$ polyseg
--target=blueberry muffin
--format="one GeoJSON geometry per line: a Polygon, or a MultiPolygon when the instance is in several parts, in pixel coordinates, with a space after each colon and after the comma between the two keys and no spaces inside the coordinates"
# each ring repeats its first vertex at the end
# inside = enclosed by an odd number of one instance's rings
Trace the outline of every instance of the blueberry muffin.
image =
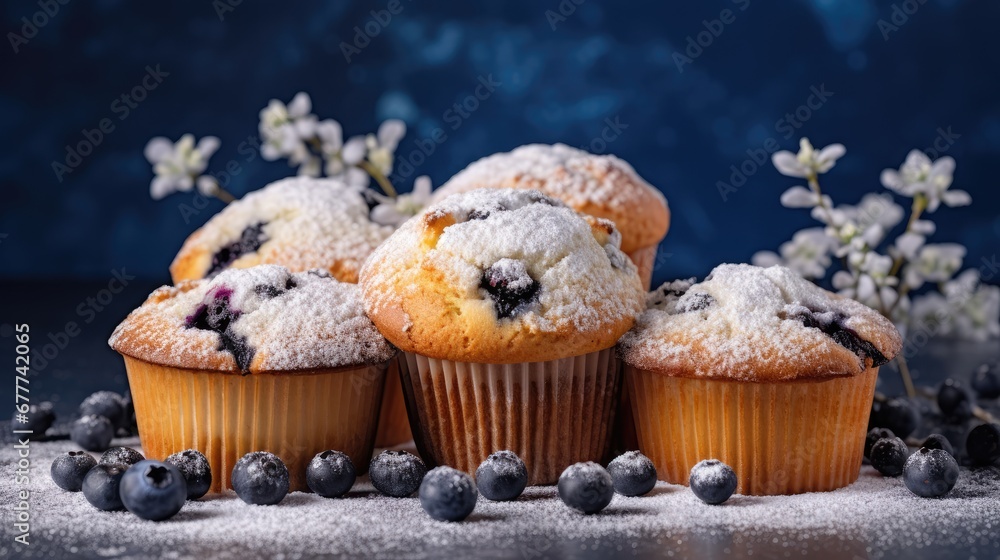
{"type": "Polygon", "coordinates": [[[173,453],[194,448],[206,455],[213,471],[220,474],[213,482],[213,492],[230,487],[231,470],[239,458],[250,451],[270,451],[281,457],[290,468],[292,489],[305,489],[304,473],[309,460],[317,453],[331,448],[346,452],[357,466],[369,464],[386,373],[395,351],[364,314],[358,285],[339,282],[323,270],[294,273],[274,264],[242,269],[228,269],[210,280],[195,280],[157,289],[115,329],[109,344],[124,357],[142,445],[147,457],[162,460],[173,453]]]}
{"type": "Polygon", "coordinates": [[[666,234],[669,226],[670,214],[665,198],[639,176],[628,163],[612,155],[596,155],[562,144],[533,144],[519,147],[510,152],[495,154],[476,161],[457,174],[437,190],[434,200],[441,200],[452,194],[482,188],[536,189],[549,196],[560,200],[577,211],[614,222],[621,233],[621,248],[637,266],[645,288],[649,290],[658,244],[666,234]]]}
{"type": "Polygon", "coordinates": [[[362,193],[337,180],[294,177],[275,182],[230,204],[189,237],[170,266],[173,282],[213,277],[229,268],[245,268],[261,264],[278,264],[294,272],[325,268],[339,281],[356,282],[361,263],[392,231],[391,227],[379,225],[369,219],[370,207],[362,193]]]}
{"type": "Polygon", "coordinates": [[[432,463],[449,465],[471,473],[492,452],[507,448],[526,462],[532,484],[554,483],[563,469],[576,462],[603,459],[608,447],[610,424],[619,386],[619,365],[613,352],[614,342],[632,326],[645,297],[634,265],[620,250],[620,233],[610,221],[577,213],[556,200],[532,190],[486,189],[451,196],[407,222],[373,253],[362,269],[361,284],[365,309],[380,331],[404,352],[399,363],[417,448],[432,463]]]}
{"type": "Polygon", "coordinates": [[[642,452],[653,460],[661,479],[685,485],[691,468],[702,459],[717,459],[733,467],[739,479],[738,491],[744,494],[784,494],[831,490],[852,483],[859,475],[866,430],[878,369],[900,351],[902,339],[891,322],[875,311],[855,301],[827,292],[784,267],[759,268],[747,265],[719,265],[701,284],[687,279],[668,283],[647,295],[647,309],[619,344],[642,452]]]}
{"type": "MultiPolygon", "coordinates": [[[[363,193],[336,180],[293,177],[276,182],[229,205],[188,238],[169,269],[174,282],[212,277],[229,268],[244,268],[262,264],[277,264],[296,272],[323,268],[341,282],[356,282],[361,263],[394,229],[372,222],[369,217],[374,201],[365,197],[363,193]]],[[[400,385],[391,371],[385,387],[376,443],[380,447],[396,445],[410,440],[411,436],[400,385]]]]}

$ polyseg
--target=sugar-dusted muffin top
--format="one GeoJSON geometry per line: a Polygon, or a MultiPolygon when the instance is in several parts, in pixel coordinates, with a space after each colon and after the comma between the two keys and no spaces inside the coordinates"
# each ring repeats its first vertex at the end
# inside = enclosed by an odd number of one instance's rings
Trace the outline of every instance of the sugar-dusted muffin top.
{"type": "Polygon", "coordinates": [[[211,277],[228,268],[245,268],[261,264],[278,264],[297,272],[318,268],[325,269],[342,282],[356,282],[361,263],[394,229],[369,220],[369,206],[361,193],[338,180],[294,177],[275,182],[227,206],[188,238],[171,265],[170,270],[174,282],[211,277]]]}
{"type": "Polygon", "coordinates": [[[622,236],[622,250],[627,253],[656,244],[665,236],[669,226],[670,214],[666,201],[662,194],[642,179],[628,163],[612,155],[596,155],[562,144],[532,144],[519,147],[510,152],[498,153],[478,160],[453,177],[436,191],[435,200],[439,201],[452,194],[483,188],[505,188],[536,189],[549,196],[561,200],[575,210],[594,216],[612,220],[620,229],[622,236]]]}
{"type": "Polygon", "coordinates": [[[156,290],[115,329],[108,344],[120,353],[155,364],[177,367],[242,373],[285,372],[381,363],[392,357],[395,351],[364,314],[358,285],[336,281],[324,269],[293,274],[278,265],[261,265],[253,268],[225,270],[211,280],[183,281],[175,287],[164,286],[156,290]]]}
{"type": "Polygon", "coordinates": [[[643,292],[635,267],[619,248],[621,235],[610,221],[582,215],[536,190],[486,189],[450,196],[407,222],[368,258],[360,274],[366,311],[384,335],[401,349],[440,359],[482,363],[506,363],[540,361],[575,356],[612,347],[617,339],[631,327],[643,306],[643,292]]]}
{"type": "Polygon", "coordinates": [[[621,339],[618,350],[627,363],[638,368],[680,377],[700,377],[765,382],[855,375],[893,359],[901,348],[901,338],[893,324],[877,312],[857,302],[826,291],[784,267],[761,268],[743,264],[723,264],[714,269],[702,283],[694,283],[694,279],[670,282],[647,294],[647,307],[634,328],[621,339]]]}

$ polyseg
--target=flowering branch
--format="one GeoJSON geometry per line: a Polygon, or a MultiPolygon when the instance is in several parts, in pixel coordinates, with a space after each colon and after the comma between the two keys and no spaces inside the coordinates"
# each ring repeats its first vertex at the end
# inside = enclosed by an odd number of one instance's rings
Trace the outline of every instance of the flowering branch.
{"type": "MultiPolygon", "coordinates": [[[[422,176],[415,179],[413,192],[400,195],[389,179],[392,172],[395,150],[407,130],[404,122],[392,118],[382,123],[375,134],[351,137],[344,143],[341,125],[333,119],[320,120],[312,113],[311,98],[301,91],[287,105],[274,98],[260,113],[259,129],[261,140],[261,155],[266,160],[287,159],[291,166],[297,166],[298,175],[317,177],[324,173],[327,177],[335,178],[360,191],[372,205],[371,219],[379,224],[397,226],[423,209],[431,200],[430,178],[422,176]],[[368,187],[372,178],[382,193],[368,187]]],[[[195,143],[193,134],[185,134],[175,143],[161,137],[151,139],[145,149],[146,158],[153,166],[154,176],[150,188],[152,198],[160,199],[174,192],[191,190],[196,187],[202,195],[214,197],[228,204],[236,198],[223,189],[213,177],[205,173],[209,160],[219,146],[219,138],[208,136],[195,143]]]]}
{"type": "MultiPolygon", "coordinates": [[[[950,243],[927,245],[925,239],[937,229],[933,222],[922,218],[944,205],[954,207],[971,204],[971,198],[966,191],[950,190],[955,166],[954,158],[944,157],[932,162],[923,152],[912,150],[899,170],[885,169],[881,175],[881,182],[891,193],[866,194],[857,206],[837,205],[820,188],[819,175],[826,173],[846,151],[842,144],[833,144],[818,151],[803,137],[798,154],[785,151],[775,153],[771,161],[782,175],[805,179],[809,187],[793,186],[782,194],[781,203],[788,208],[811,208],[811,215],[825,227],[803,229],[793,235],[792,240],[781,245],[778,253],[763,251],[754,255],[752,261],[758,265],[784,264],[816,282],[824,279],[835,255],[843,266],[832,275],[832,285],[840,294],[857,299],[895,322],[904,335],[908,327],[927,328],[933,321],[934,333],[958,335],[979,340],[1000,335],[1000,288],[982,285],[977,271],[969,269],[953,279],[965,255],[964,246],[950,243]],[[894,202],[892,193],[912,199],[911,212],[903,232],[880,254],[879,249],[889,232],[903,220],[904,210],[894,202]],[[909,294],[926,283],[936,284],[938,291],[931,291],[911,301],[909,294]]],[[[901,355],[896,359],[908,394],[915,394],[906,362],[901,355]]]]}

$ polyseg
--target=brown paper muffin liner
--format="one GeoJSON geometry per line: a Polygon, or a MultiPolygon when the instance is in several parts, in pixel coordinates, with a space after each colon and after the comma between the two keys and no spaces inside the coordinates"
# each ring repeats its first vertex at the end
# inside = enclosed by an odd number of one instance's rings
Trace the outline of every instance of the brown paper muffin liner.
{"type": "Polygon", "coordinates": [[[626,254],[637,267],[639,276],[646,291],[650,291],[653,271],[654,271],[658,245],[652,245],[652,246],[641,248],[626,254]]]}
{"type": "Polygon", "coordinates": [[[625,373],[632,402],[640,450],[655,463],[659,479],[687,485],[691,468],[702,459],[718,459],[732,467],[739,480],[737,493],[753,495],[774,495],[833,490],[854,482],[859,475],[868,420],[878,369],[873,367],[854,377],[840,377],[826,380],[759,383],[673,377],[626,366],[625,373]]]}
{"type": "Polygon", "coordinates": [[[566,466],[583,461],[604,461],[609,448],[611,425],[621,381],[620,364],[612,348],[579,356],[542,362],[511,364],[477,364],[434,359],[411,353],[400,355],[401,376],[417,450],[430,465],[447,465],[472,474],[487,456],[498,450],[512,450],[526,463],[530,485],[554,484],[566,466]]]}
{"type": "Polygon", "coordinates": [[[393,360],[390,364],[385,383],[375,445],[380,448],[391,447],[410,441],[413,437],[411,431],[403,394],[402,385],[399,377],[397,360],[393,360]]]}
{"type": "Polygon", "coordinates": [[[290,491],[307,490],[305,470],[313,455],[332,448],[347,453],[360,474],[366,471],[372,454],[387,364],[275,374],[257,373],[244,376],[234,373],[166,367],[124,356],[143,451],[147,458],[162,460],[174,452],[196,448],[208,457],[213,476],[211,493],[231,488],[231,474],[236,461],[245,454],[254,451],[269,451],[280,457],[290,472],[290,491]]]}

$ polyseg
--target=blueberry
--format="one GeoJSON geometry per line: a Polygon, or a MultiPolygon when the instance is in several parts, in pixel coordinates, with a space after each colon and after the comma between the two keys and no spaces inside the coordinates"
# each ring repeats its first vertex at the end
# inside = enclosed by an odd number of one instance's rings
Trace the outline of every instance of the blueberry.
{"type": "Polygon", "coordinates": [[[938,407],[945,416],[961,420],[969,418],[972,413],[972,400],[966,388],[959,382],[952,379],[948,379],[938,388],[937,399],[938,407]]]}
{"type": "Polygon", "coordinates": [[[112,447],[103,453],[99,461],[100,464],[118,464],[128,466],[133,465],[145,459],[138,451],[128,447],[112,447]]]}
{"type": "Polygon", "coordinates": [[[521,312],[537,299],[540,288],[540,284],[530,276],[523,261],[506,258],[498,261],[484,271],[481,281],[480,286],[493,301],[496,311],[497,317],[501,319],[511,317],[521,312]]]}
{"type": "Polygon", "coordinates": [[[590,514],[599,512],[609,505],[614,495],[614,486],[610,473],[595,462],[582,462],[572,465],[563,471],[559,478],[557,487],[559,496],[566,505],[583,513],[590,514]]]}
{"type": "Polygon", "coordinates": [[[478,494],[476,486],[470,477],[465,473],[446,466],[439,466],[429,471],[424,477],[419,488],[419,500],[424,510],[433,518],[440,521],[461,521],[470,515],[475,507],[478,494]]]}
{"type": "Polygon", "coordinates": [[[187,486],[187,499],[195,500],[205,495],[210,489],[212,482],[212,471],[208,460],[202,452],[192,449],[176,453],[167,457],[164,461],[177,467],[183,476],[187,486]]]}
{"type": "Polygon", "coordinates": [[[936,434],[930,434],[922,443],[920,447],[928,449],[936,449],[943,450],[954,458],[954,449],[950,441],[944,435],[935,433],[936,434]]]}
{"type": "Polygon", "coordinates": [[[872,428],[868,433],[866,437],[864,449],[864,457],[870,459],[871,449],[878,440],[885,438],[892,438],[896,436],[891,430],[883,428],[872,428]]]}
{"type": "Polygon", "coordinates": [[[521,495],[527,485],[528,479],[528,472],[525,464],[513,451],[503,450],[492,454],[478,467],[475,477],[479,492],[487,499],[495,501],[507,501],[516,499],[521,495]]]}
{"type": "Polygon", "coordinates": [[[122,397],[122,401],[124,409],[124,414],[122,422],[118,425],[118,432],[121,437],[128,437],[137,435],[137,428],[135,416],[134,403],[131,394],[130,389],[126,389],[122,397]]]}
{"type": "Polygon", "coordinates": [[[45,433],[55,422],[56,416],[53,410],[52,402],[43,402],[36,405],[32,404],[27,407],[27,412],[23,413],[15,412],[12,418],[12,423],[11,428],[15,430],[22,430],[31,431],[33,436],[42,437],[45,433]],[[26,417],[26,422],[21,422],[18,417],[26,417]]]}
{"type": "Polygon", "coordinates": [[[925,447],[915,452],[905,463],[903,479],[907,488],[916,495],[923,497],[942,497],[953,489],[959,477],[959,466],[952,455],[941,449],[929,449],[925,447]]]}
{"type": "Polygon", "coordinates": [[[168,519],[180,511],[186,499],[187,493],[186,483],[182,474],[178,468],[168,463],[151,460],[143,460],[129,467],[122,478],[119,489],[121,501],[127,510],[142,519],[157,521],[168,519]]]}
{"type": "Polygon", "coordinates": [[[641,496],[652,490],[656,483],[657,473],[654,465],[650,459],[638,451],[628,451],[610,462],[607,469],[612,478],[615,489],[618,493],[627,496],[641,496]]]}
{"type": "Polygon", "coordinates": [[[873,446],[870,455],[870,461],[872,466],[884,476],[894,477],[902,474],[904,465],[908,457],[909,451],[904,441],[898,437],[879,439],[873,446]]]}
{"type": "Polygon", "coordinates": [[[256,252],[268,238],[262,230],[266,223],[260,222],[248,226],[242,231],[238,239],[222,247],[213,255],[211,265],[205,277],[213,276],[229,266],[243,255],[249,253],[256,252]]]}
{"type": "Polygon", "coordinates": [[[427,471],[425,464],[417,457],[405,451],[384,451],[372,459],[369,468],[369,476],[374,487],[381,493],[394,497],[406,497],[417,491],[427,471]]]}
{"type": "Polygon", "coordinates": [[[82,417],[75,421],[71,429],[70,438],[78,445],[82,448],[88,451],[105,451],[109,446],[114,434],[114,427],[110,421],[104,416],[89,415],[82,417]]]}
{"type": "Polygon", "coordinates": [[[723,503],[730,498],[737,488],[738,482],[737,476],[733,469],[724,463],[714,460],[704,460],[698,463],[692,468],[689,481],[690,488],[695,495],[705,503],[714,505],[723,503]]]}
{"type": "Polygon", "coordinates": [[[985,363],[978,367],[974,373],[972,379],[972,386],[980,398],[991,399],[1000,397],[1000,362],[995,363],[985,363]]]}
{"type": "Polygon", "coordinates": [[[86,416],[90,415],[103,416],[109,420],[113,427],[117,428],[123,421],[125,417],[125,404],[122,398],[119,394],[109,391],[99,391],[87,397],[80,405],[79,409],[81,416],[86,416]]]}
{"type": "Polygon", "coordinates": [[[218,287],[207,294],[205,299],[185,321],[187,327],[213,331],[219,334],[219,350],[228,352],[232,354],[237,365],[242,372],[248,372],[256,350],[249,344],[246,338],[236,333],[230,328],[232,323],[240,317],[241,312],[232,307],[230,301],[232,294],[232,290],[225,287],[218,287]]]}
{"type": "Polygon", "coordinates": [[[921,419],[917,408],[905,398],[894,398],[882,403],[874,411],[873,423],[875,427],[888,428],[898,437],[905,438],[912,434],[919,425],[921,419]]]}
{"type": "Polygon", "coordinates": [[[973,464],[979,466],[983,466],[991,464],[1000,458],[1000,424],[982,424],[972,429],[967,436],[966,445],[966,451],[973,464]]]}
{"type": "Polygon", "coordinates": [[[53,462],[50,469],[50,474],[54,483],[64,490],[75,492],[81,491],[85,475],[98,463],[93,457],[84,451],[71,451],[57,457],[53,462]]]}
{"type": "Polygon", "coordinates": [[[127,469],[125,465],[98,464],[89,470],[83,480],[82,489],[84,495],[88,502],[96,508],[105,511],[119,510],[124,508],[119,491],[120,483],[127,469]]]}
{"type": "Polygon", "coordinates": [[[306,469],[306,482],[310,489],[318,495],[329,498],[336,498],[344,495],[353,487],[357,476],[355,468],[349,456],[339,451],[328,450],[314,456],[306,469]]]}
{"type": "Polygon", "coordinates": [[[262,451],[248,453],[238,460],[232,472],[232,485],[238,496],[246,503],[260,505],[271,505],[279,503],[288,493],[289,485],[289,473],[284,463],[274,454],[262,451]]]}
{"type": "Polygon", "coordinates": [[[831,338],[838,344],[846,348],[863,360],[867,358],[872,361],[872,367],[878,367],[888,362],[887,358],[870,342],[860,337],[858,333],[847,326],[848,316],[838,312],[809,309],[804,309],[800,312],[788,318],[793,319],[798,319],[807,327],[817,329],[831,338]]]}

